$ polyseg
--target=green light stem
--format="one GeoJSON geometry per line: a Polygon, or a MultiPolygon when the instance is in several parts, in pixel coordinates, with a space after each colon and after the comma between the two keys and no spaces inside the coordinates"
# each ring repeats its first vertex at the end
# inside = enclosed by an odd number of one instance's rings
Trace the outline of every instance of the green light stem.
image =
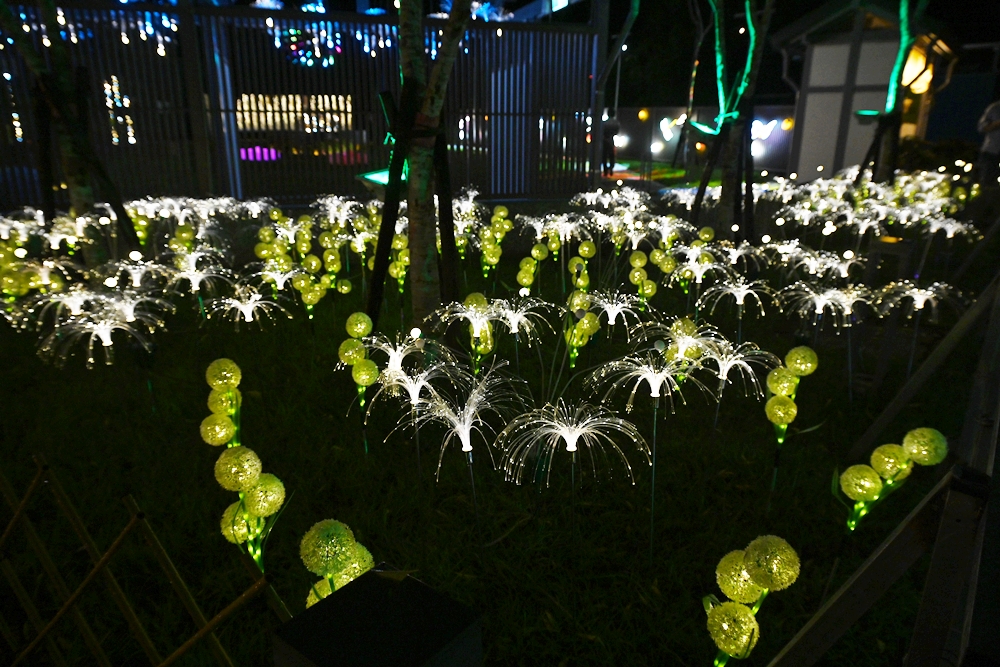
{"type": "Polygon", "coordinates": [[[781,425],[775,424],[774,427],[777,442],[779,449],[785,440],[787,432],[788,426],[787,424],[781,425]]]}
{"type": "MultiPolygon", "coordinates": [[[[708,0],[713,14],[713,24],[715,40],[715,53],[717,94],[720,116],[725,113],[727,107],[725,89],[726,74],[725,59],[725,49],[724,36],[722,30],[722,21],[717,0],[708,0]]],[[[718,125],[716,130],[708,132],[715,135],[718,130],[718,125]]],[[[702,129],[700,124],[695,123],[695,127],[702,129]]]]}
{"type": "Polygon", "coordinates": [[[229,444],[230,447],[236,447],[241,446],[241,428],[240,424],[241,414],[241,406],[234,391],[230,388],[227,392],[231,403],[235,406],[232,418],[235,428],[234,435],[229,444]]]}
{"type": "Polygon", "coordinates": [[[757,600],[754,605],[751,609],[751,611],[755,616],[761,607],[764,600],[769,593],[769,589],[764,588],[760,594],[757,600]]]}
{"type": "Polygon", "coordinates": [[[731,656],[727,653],[721,650],[720,649],[713,663],[713,667],[724,667],[728,661],[731,656]]]}
{"type": "Polygon", "coordinates": [[[900,0],[899,9],[900,44],[898,49],[889,84],[885,106],[885,113],[895,112],[897,104],[898,90],[901,85],[902,72],[910,49],[914,41],[910,31],[909,10],[909,0],[900,0]]]}

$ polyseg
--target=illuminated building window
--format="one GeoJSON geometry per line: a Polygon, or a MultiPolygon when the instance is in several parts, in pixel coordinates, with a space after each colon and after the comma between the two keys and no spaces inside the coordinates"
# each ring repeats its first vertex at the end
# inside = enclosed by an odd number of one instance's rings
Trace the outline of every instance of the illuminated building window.
{"type": "Polygon", "coordinates": [[[330,133],[353,129],[353,113],[351,95],[276,95],[242,94],[237,101],[237,128],[241,131],[258,131],[265,130],[288,131],[303,131],[307,133],[330,133]]]}

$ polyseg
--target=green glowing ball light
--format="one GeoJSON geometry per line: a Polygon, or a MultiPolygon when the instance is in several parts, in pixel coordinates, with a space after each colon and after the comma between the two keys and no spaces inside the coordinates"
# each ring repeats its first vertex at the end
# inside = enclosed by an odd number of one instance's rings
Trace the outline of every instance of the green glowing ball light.
{"type": "Polygon", "coordinates": [[[245,518],[241,506],[241,502],[237,501],[228,507],[224,511],[221,518],[220,525],[221,532],[225,539],[231,543],[236,544],[241,544],[247,541],[252,527],[248,523],[245,518]]]}
{"type": "Polygon", "coordinates": [[[214,471],[216,480],[225,489],[229,491],[245,491],[257,484],[262,470],[262,464],[257,454],[248,448],[242,446],[227,449],[222,452],[215,465],[214,471]]]}
{"type": "Polygon", "coordinates": [[[769,372],[766,379],[767,387],[773,394],[781,396],[790,397],[794,395],[797,389],[799,382],[799,377],[787,368],[782,366],[776,368],[769,372]]]}
{"type": "Polygon", "coordinates": [[[800,560],[794,549],[782,538],[771,535],[765,535],[757,538],[749,544],[744,553],[744,565],[752,581],[756,584],[771,591],[783,590],[791,585],[797,580],[800,570],[800,560]]]}
{"type": "Polygon", "coordinates": [[[308,570],[319,576],[333,576],[351,563],[356,554],[354,547],[356,543],[353,533],[347,525],[335,520],[324,520],[313,525],[305,535],[300,544],[300,557],[308,570]]]}
{"type": "Polygon", "coordinates": [[[791,372],[798,376],[807,376],[815,372],[818,366],[818,357],[815,351],[806,346],[800,346],[789,351],[785,359],[785,365],[791,372]]]}
{"type": "Polygon", "coordinates": [[[726,597],[734,601],[744,603],[752,603],[757,601],[764,589],[760,586],[754,583],[744,565],[744,558],[745,552],[741,550],[735,550],[725,555],[720,561],[716,569],[716,579],[720,589],[726,597]]]}
{"type": "Polygon", "coordinates": [[[775,395],[768,400],[765,406],[765,412],[769,421],[778,426],[786,426],[794,421],[797,415],[797,404],[786,396],[775,395]]]}
{"type": "Polygon", "coordinates": [[[913,466],[909,456],[901,445],[895,444],[886,444],[875,449],[872,453],[870,460],[871,467],[883,478],[887,480],[900,481],[909,476],[912,471],[913,466]]]}
{"type": "Polygon", "coordinates": [[[203,441],[212,446],[220,446],[226,444],[234,437],[236,430],[235,425],[228,415],[220,414],[212,414],[207,417],[201,422],[200,431],[203,441]]]}
{"type": "Polygon", "coordinates": [[[710,635],[718,648],[722,651],[734,657],[743,658],[749,655],[758,640],[760,632],[758,623],[750,608],[737,602],[727,601],[713,607],[708,613],[707,627],[710,635]]]}
{"type": "Polygon", "coordinates": [[[206,371],[206,379],[210,387],[218,390],[233,389],[237,387],[240,383],[242,376],[241,370],[237,364],[230,359],[222,358],[214,361],[209,365],[206,371]]]}
{"type": "Polygon", "coordinates": [[[367,387],[372,385],[378,380],[379,374],[379,370],[374,361],[368,359],[364,359],[354,364],[352,370],[352,377],[356,384],[362,387],[367,387]]]}
{"type": "Polygon", "coordinates": [[[840,475],[840,486],[845,495],[853,501],[870,502],[878,499],[883,487],[882,479],[877,471],[868,465],[859,464],[848,468],[840,475]]]}
{"type": "Polygon", "coordinates": [[[223,390],[213,389],[210,393],[207,403],[209,409],[213,414],[230,416],[235,414],[242,401],[242,396],[238,389],[225,389],[223,390]]]}
{"type": "Polygon", "coordinates": [[[258,517],[267,517],[276,513],[281,507],[285,499],[285,489],[283,483],[273,474],[265,473],[260,475],[256,484],[246,491],[244,501],[248,512],[258,517]]]}
{"type": "Polygon", "coordinates": [[[368,335],[372,332],[373,326],[371,318],[365,312],[356,312],[349,316],[346,323],[346,332],[353,338],[361,338],[368,335]]]}
{"type": "Polygon", "coordinates": [[[367,357],[367,349],[363,343],[355,338],[350,338],[343,341],[339,347],[338,354],[340,361],[347,365],[354,365],[367,357]]]}
{"type": "Polygon", "coordinates": [[[948,452],[947,440],[943,434],[932,428],[920,428],[909,431],[904,437],[902,445],[906,453],[912,461],[920,465],[936,465],[944,460],[948,452]]]}

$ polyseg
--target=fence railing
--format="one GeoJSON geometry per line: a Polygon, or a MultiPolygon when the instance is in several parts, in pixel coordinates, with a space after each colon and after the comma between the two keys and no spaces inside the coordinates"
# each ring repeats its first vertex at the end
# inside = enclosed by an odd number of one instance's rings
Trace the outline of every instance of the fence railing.
{"type": "MultiPolygon", "coordinates": [[[[356,175],[388,165],[387,128],[377,97],[383,89],[399,94],[397,27],[382,17],[332,13],[322,14],[242,8],[195,8],[77,3],[59,9],[60,26],[44,26],[35,7],[19,7],[24,27],[42,53],[54,38],[66,42],[75,66],[85,68],[91,89],[90,129],[98,155],[127,199],[151,195],[229,195],[242,198],[269,196],[282,201],[305,201],[321,193],[360,194],[364,190],[356,175]]],[[[443,114],[452,154],[454,185],[473,184],[484,194],[496,196],[560,196],[586,188],[596,33],[587,27],[473,22],[463,38],[443,114]]],[[[32,110],[32,78],[7,35],[0,34],[0,210],[40,203],[38,136],[32,110]]],[[[428,20],[425,44],[430,58],[436,54],[441,23],[428,20]]]]}

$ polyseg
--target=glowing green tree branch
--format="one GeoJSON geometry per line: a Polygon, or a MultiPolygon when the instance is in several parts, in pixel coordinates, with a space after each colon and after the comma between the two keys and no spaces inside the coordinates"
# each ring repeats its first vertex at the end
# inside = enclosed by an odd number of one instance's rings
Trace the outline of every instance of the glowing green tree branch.
{"type": "MultiPolygon", "coordinates": [[[[899,15],[900,44],[894,64],[887,94],[885,106],[885,114],[893,113],[897,107],[902,75],[909,53],[915,41],[915,37],[912,30],[909,4],[909,0],[900,0],[899,15]]],[[[912,22],[913,24],[921,19],[929,0],[919,0],[912,22]]]]}
{"type": "Polygon", "coordinates": [[[725,88],[726,82],[725,47],[720,4],[720,0],[708,0],[712,9],[715,38],[717,92],[719,107],[719,112],[715,119],[715,126],[711,127],[696,121],[688,121],[697,129],[705,134],[718,135],[725,123],[735,121],[739,116],[738,110],[742,97],[749,85],[752,72],[753,56],[757,41],[757,26],[755,25],[751,0],[744,0],[749,38],[748,53],[741,77],[734,91],[727,95],[725,88]]]}

